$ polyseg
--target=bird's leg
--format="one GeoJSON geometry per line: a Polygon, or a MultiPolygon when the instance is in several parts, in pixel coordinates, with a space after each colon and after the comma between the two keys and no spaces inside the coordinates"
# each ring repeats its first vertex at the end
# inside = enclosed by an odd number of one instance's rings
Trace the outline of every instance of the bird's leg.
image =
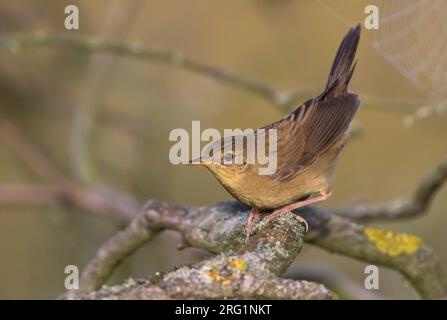
{"type": "MultiPolygon", "coordinates": [[[[331,196],[332,192],[328,187],[327,189],[321,190],[319,195],[311,198],[287,205],[275,211],[265,218],[267,223],[274,219],[294,210],[295,209],[309,205],[326,200],[331,196]]],[[[295,218],[300,222],[304,224],[306,228],[305,233],[307,232],[309,228],[306,220],[300,216],[294,215],[295,218]]]]}
{"type": "Polygon", "coordinates": [[[251,232],[254,224],[254,222],[256,219],[260,214],[260,209],[254,207],[251,211],[249,215],[247,223],[245,227],[244,234],[245,232],[245,243],[247,243],[250,237],[251,232]]]}

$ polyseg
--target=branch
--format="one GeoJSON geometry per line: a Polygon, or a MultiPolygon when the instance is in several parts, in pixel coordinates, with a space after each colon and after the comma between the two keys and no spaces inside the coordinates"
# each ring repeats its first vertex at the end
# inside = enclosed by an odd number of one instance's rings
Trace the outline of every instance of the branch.
{"type": "MultiPolygon", "coordinates": [[[[437,257],[431,249],[421,244],[421,240],[413,236],[369,228],[358,225],[344,218],[312,208],[304,208],[299,214],[311,213],[307,219],[311,225],[311,231],[305,239],[325,249],[362,260],[386,266],[398,270],[406,276],[424,298],[446,297],[446,277],[437,257]]],[[[139,237],[124,237],[126,246],[122,248],[119,242],[110,241],[105,244],[97,258],[90,263],[83,275],[83,282],[87,288],[95,288],[103,284],[120,260],[147,241],[156,233],[164,229],[177,230],[183,237],[186,245],[204,248],[215,253],[223,253],[234,252],[243,242],[242,227],[246,221],[249,209],[236,202],[227,202],[216,206],[201,208],[187,208],[154,201],[149,204],[147,211],[154,215],[151,224],[147,224],[146,233],[139,237]]],[[[138,203],[134,198],[110,189],[84,188],[63,180],[63,182],[39,186],[15,184],[0,185],[0,205],[49,205],[68,204],[99,215],[114,215],[129,222],[138,214],[138,203]]],[[[2,138],[27,161],[26,156],[36,157],[44,173],[51,167],[50,162],[22,137],[14,128],[7,123],[0,132],[2,138]]],[[[413,196],[413,203],[420,204],[415,208],[427,206],[434,193],[445,180],[447,163],[443,162],[425,178],[413,196]]]]}
{"type": "Polygon", "coordinates": [[[238,262],[245,261],[243,257],[234,256],[230,257],[219,256],[213,259],[204,261],[189,267],[183,267],[167,274],[156,280],[147,279],[129,280],[124,284],[111,287],[104,286],[101,290],[97,291],[76,293],[70,292],[60,298],[65,299],[79,299],[90,300],[105,299],[109,300],[124,299],[160,300],[175,299],[270,299],[318,300],[337,299],[336,295],[322,285],[313,282],[284,279],[269,275],[261,277],[240,269],[238,262]],[[221,273],[225,274],[222,278],[221,273]]]}
{"type": "Polygon", "coordinates": [[[443,101],[436,103],[423,105],[419,107],[414,111],[410,114],[409,114],[403,119],[403,123],[408,126],[411,126],[417,123],[417,122],[438,116],[447,114],[447,100],[443,100],[443,101]]]}
{"type": "Polygon", "coordinates": [[[296,279],[306,279],[306,280],[323,284],[333,291],[336,292],[340,299],[355,300],[383,300],[387,299],[376,290],[366,290],[363,281],[358,281],[338,270],[329,264],[322,264],[318,262],[314,262],[310,263],[302,263],[286,273],[287,278],[296,279]]]}
{"type": "Polygon", "coordinates": [[[43,179],[50,180],[58,179],[63,181],[63,174],[56,169],[56,168],[46,156],[23,136],[20,130],[2,113],[0,113],[0,141],[16,153],[29,168],[33,170],[36,175],[43,179]]]}
{"type": "Polygon", "coordinates": [[[69,180],[44,153],[31,142],[24,135],[4,114],[0,113],[0,141],[16,153],[25,164],[31,169],[42,179],[52,181],[48,184],[4,183],[0,185],[0,205],[7,206],[45,206],[64,205],[73,206],[99,216],[107,216],[112,215],[125,221],[129,221],[139,213],[139,204],[137,200],[126,194],[113,189],[109,187],[83,187],[69,180]]]}
{"type": "Polygon", "coordinates": [[[363,222],[367,221],[390,220],[412,218],[422,214],[426,212],[430,204],[436,193],[443,185],[447,180],[447,159],[432,169],[420,182],[416,189],[411,196],[395,200],[388,203],[376,204],[364,204],[341,207],[334,212],[354,220],[363,222]]]}
{"type": "MultiPolygon", "coordinates": [[[[96,169],[94,159],[91,155],[91,142],[94,130],[94,126],[99,108],[98,102],[105,91],[107,91],[107,84],[110,79],[110,74],[113,68],[115,60],[114,57],[105,55],[93,55],[89,57],[87,70],[84,75],[75,103],[77,106],[74,114],[70,136],[70,159],[72,163],[73,173],[79,181],[85,184],[92,183],[94,179],[92,172],[96,169]]],[[[124,3],[119,0],[114,0],[109,4],[108,8],[103,17],[104,21],[100,31],[101,35],[107,38],[119,39],[125,37],[134,20],[134,16],[139,10],[142,1],[129,0],[124,3]]]]}
{"type": "MultiPolygon", "coordinates": [[[[277,278],[295,258],[302,244],[300,234],[296,231],[294,239],[289,233],[300,226],[289,216],[271,226],[258,226],[258,234],[235,255],[243,240],[242,229],[247,217],[248,209],[236,202],[228,202],[205,208],[186,208],[153,201],[142,214],[137,216],[138,201],[112,190],[101,190],[94,188],[82,188],[69,182],[43,157],[15,131],[4,119],[0,117],[0,135],[8,138],[4,141],[18,153],[37,174],[45,178],[56,179],[57,183],[42,186],[24,185],[0,185],[0,203],[17,205],[25,203],[42,205],[69,204],[99,214],[113,213],[123,219],[132,221],[129,227],[105,243],[94,260],[89,264],[83,274],[82,283],[84,289],[99,288],[120,261],[163,229],[176,230],[182,234],[185,245],[200,247],[221,255],[182,269],[186,276],[176,271],[163,276],[161,280],[137,283],[118,288],[119,293],[130,292],[144,294],[152,290],[169,297],[182,297],[181,293],[171,292],[169,288],[180,289],[193,297],[210,297],[212,292],[217,297],[228,297],[225,287],[229,284],[233,297],[309,297],[308,283],[277,278]],[[217,267],[217,288],[209,287],[208,278],[197,277],[197,288],[213,290],[210,294],[201,296],[196,290],[188,292],[187,287],[192,276],[217,267]],[[231,270],[231,264],[239,259],[246,261],[249,272],[239,276],[237,270],[231,270]],[[277,293],[268,290],[274,285],[284,286],[284,291],[277,293]],[[231,275],[238,275],[234,280],[225,278],[229,267],[231,275]],[[244,285],[247,281],[256,285],[247,289],[244,285]],[[259,264],[250,264],[254,254],[259,264]],[[276,230],[274,234],[268,235],[269,230],[276,230]],[[265,275],[259,278],[258,271],[265,275]]],[[[330,251],[399,270],[407,278],[424,298],[445,298],[447,294],[446,275],[435,254],[416,237],[362,226],[332,213],[309,207],[299,211],[311,223],[311,231],[304,239],[330,251]]],[[[302,96],[303,92],[287,95],[270,86],[258,81],[244,78],[189,58],[182,53],[155,47],[146,47],[138,43],[125,44],[92,38],[74,37],[60,34],[34,33],[1,38],[0,47],[5,47],[15,52],[25,47],[59,45],[91,52],[100,52],[167,63],[194,73],[205,75],[224,84],[259,95],[277,107],[289,108],[302,96]]],[[[344,210],[340,213],[362,220],[383,218],[412,217],[425,211],[434,194],[446,179],[447,163],[444,162],[423,181],[412,197],[387,204],[363,206],[344,210]]],[[[87,294],[102,298],[107,289],[87,294]]],[[[319,286],[313,283],[311,292],[321,291],[319,286]]],[[[325,290],[321,297],[334,297],[325,290]]]]}
{"type": "Polygon", "coordinates": [[[130,43],[122,43],[114,41],[110,41],[91,36],[74,36],[63,34],[43,32],[37,32],[33,33],[20,33],[0,38],[0,46],[16,52],[28,47],[60,46],[65,47],[70,47],[75,49],[92,53],[108,53],[119,56],[130,57],[143,60],[163,62],[191,72],[204,75],[231,87],[247,91],[262,97],[270,103],[277,107],[288,109],[305,96],[311,93],[315,93],[313,89],[307,89],[288,94],[284,93],[273,87],[257,80],[245,78],[221,69],[201,62],[189,57],[180,51],[173,51],[156,46],[146,46],[138,42],[130,43]]]}
{"type": "MultiPolygon", "coordinates": [[[[152,200],[146,206],[141,215],[130,224],[128,228],[114,236],[101,247],[97,255],[88,265],[83,273],[81,283],[82,289],[87,291],[99,288],[110,275],[113,270],[124,257],[130,254],[160,231],[168,229],[178,231],[183,239],[183,247],[188,246],[202,248],[217,254],[232,255],[242,246],[240,254],[244,255],[247,252],[268,252],[270,260],[265,267],[276,276],[283,273],[296,256],[302,244],[299,235],[302,230],[298,230],[299,224],[293,224],[290,216],[277,222],[271,229],[261,221],[256,227],[257,233],[247,245],[243,246],[243,230],[250,209],[236,201],[224,202],[210,207],[188,208],[152,200]],[[269,246],[258,245],[266,238],[269,246]]],[[[361,226],[345,218],[311,207],[296,211],[308,221],[311,231],[305,236],[305,240],[327,250],[368,262],[388,267],[401,272],[424,298],[447,298],[447,276],[433,250],[423,244],[420,239],[414,236],[361,226]]]]}
{"type": "Polygon", "coordinates": [[[13,183],[4,183],[0,185],[0,206],[16,207],[31,206],[62,206],[74,207],[101,217],[116,218],[122,221],[129,221],[139,213],[139,204],[135,199],[125,194],[110,188],[102,187],[81,187],[71,183],[35,184],[13,183]]]}
{"type": "MultiPolygon", "coordinates": [[[[186,266],[160,276],[156,280],[152,279],[116,287],[110,289],[106,287],[97,292],[88,292],[100,287],[117,264],[160,231],[166,228],[182,230],[188,242],[203,238],[198,233],[204,232],[209,224],[204,221],[203,209],[188,209],[156,201],[150,201],[139,216],[134,219],[127,228],[108,240],[99,250],[96,257],[88,265],[81,277],[81,293],[69,293],[68,298],[107,298],[149,299],[172,298],[193,298],[197,299],[210,298],[234,298],[243,299],[252,298],[303,299],[332,299],[336,296],[322,285],[309,282],[278,278],[294,260],[302,247],[304,228],[291,214],[278,219],[272,224],[264,227],[236,252],[230,246],[221,251],[210,242],[202,242],[203,246],[212,251],[222,253],[214,257],[197,263],[191,266],[186,266]]],[[[218,232],[224,237],[229,236],[234,237],[233,241],[240,244],[243,240],[241,229],[242,225],[229,225],[227,221],[218,218],[211,232],[218,232]]],[[[213,212],[206,219],[211,221],[219,217],[220,207],[215,207],[213,212]]]]}
{"type": "Polygon", "coordinates": [[[316,245],[329,251],[370,263],[390,268],[400,272],[412,285],[421,296],[426,299],[439,299],[447,297],[447,273],[433,249],[425,245],[420,238],[412,235],[368,227],[358,224],[348,219],[329,212],[312,207],[307,207],[298,212],[309,222],[310,232],[305,236],[305,241],[316,245]]]}
{"type": "MultiPolygon", "coordinates": [[[[197,208],[190,209],[166,203],[153,200],[148,202],[140,215],[133,219],[129,226],[106,242],[99,250],[96,257],[87,266],[81,278],[81,288],[85,290],[91,290],[99,288],[105,281],[119,262],[149,240],[160,231],[167,229],[176,230],[180,232],[184,238],[184,246],[194,246],[203,248],[215,253],[233,253],[240,248],[243,242],[242,228],[245,222],[238,216],[239,224],[236,229],[235,221],[222,220],[220,206],[205,209],[197,208]],[[232,245],[228,245],[229,240],[232,245]],[[224,239],[220,237],[228,237],[224,239]]],[[[279,227],[275,232],[266,232],[264,228],[263,238],[254,237],[247,244],[242,247],[241,252],[253,252],[259,249],[261,253],[259,255],[260,263],[276,274],[282,273],[295,258],[302,246],[302,240],[300,234],[304,233],[302,229],[297,229],[295,223],[290,226],[283,225],[283,233],[279,227]],[[284,257],[280,252],[291,252],[284,257]],[[269,246],[264,245],[267,241],[269,246]],[[268,241],[264,238],[268,237],[268,241]]],[[[243,219],[245,215],[240,215],[243,219]]]]}
{"type": "MultiPolygon", "coordinates": [[[[307,88],[290,93],[286,93],[271,85],[258,80],[246,78],[202,62],[187,56],[183,52],[166,49],[159,46],[148,46],[139,42],[125,43],[103,39],[93,36],[77,36],[41,31],[39,32],[17,33],[0,37],[0,48],[6,48],[15,54],[28,47],[41,47],[54,46],[67,47],[91,53],[106,53],[118,56],[129,57],[142,60],[162,62],[189,72],[206,76],[225,85],[252,93],[261,97],[274,106],[287,111],[305,98],[320,93],[314,88],[307,88]]],[[[434,109],[440,113],[445,111],[445,106],[441,104],[434,106],[420,107],[423,102],[419,101],[402,100],[381,98],[370,94],[362,94],[363,98],[367,100],[370,105],[388,110],[392,107],[393,110],[417,110],[434,109]]],[[[417,111],[416,115],[420,115],[421,111],[417,111]]]]}

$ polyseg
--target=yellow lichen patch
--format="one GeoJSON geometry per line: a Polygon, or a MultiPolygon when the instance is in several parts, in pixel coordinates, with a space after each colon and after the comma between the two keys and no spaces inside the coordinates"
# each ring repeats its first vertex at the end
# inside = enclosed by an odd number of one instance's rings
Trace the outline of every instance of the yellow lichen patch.
{"type": "Polygon", "coordinates": [[[214,281],[220,282],[224,286],[230,285],[232,281],[240,277],[240,275],[248,268],[248,264],[245,259],[239,258],[230,258],[229,262],[221,265],[215,266],[212,269],[206,270],[207,275],[214,281]]]}
{"type": "Polygon", "coordinates": [[[231,280],[229,279],[225,279],[227,280],[222,281],[222,285],[225,286],[227,286],[231,284],[231,280]]]}
{"type": "Polygon", "coordinates": [[[242,272],[246,270],[247,268],[247,263],[244,259],[238,258],[237,258],[230,261],[230,266],[233,268],[238,270],[242,272]]]}
{"type": "Polygon", "coordinates": [[[211,278],[214,281],[222,281],[223,279],[223,278],[219,273],[219,271],[215,269],[210,269],[212,270],[208,270],[207,273],[211,278]]]}
{"type": "Polygon", "coordinates": [[[364,229],[364,233],[368,239],[374,243],[378,250],[387,255],[392,256],[396,256],[402,254],[412,254],[416,252],[419,248],[421,243],[421,239],[415,236],[403,233],[396,233],[389,231],[373,228],[368,227],[364,229]]]}

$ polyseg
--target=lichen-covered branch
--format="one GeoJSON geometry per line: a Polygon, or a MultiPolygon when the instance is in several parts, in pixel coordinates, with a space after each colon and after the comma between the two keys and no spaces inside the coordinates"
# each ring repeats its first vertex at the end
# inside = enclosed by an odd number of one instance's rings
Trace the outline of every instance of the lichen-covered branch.
{"type": "MultiPolygon", "coordinates": [[[[125,257],[130,254],[153,237],[157,232],[167,229],[179,231],[183,238],[184,246],[193,246],[206,249],[214,253],[233,254],[238,250],[242,252],[254,252],[259,249],[257,254],[261,264],[271,272],[277,274],[283,273],[302,247],[302,230],[297,228],[296,223],[283,223],[282,228],[275,223],[275,228],[263,228],[262,237],[253,237],[247,244],[243,245],[243,232],[244,221],[247,217],[246,207],[238,206],[243,209],[243,215],[235,211],[231,224],[221,218],[221,208],[227,213],[228,206],[219,207],[219,205],[209,208],[186,208],[155,200],[151,200],[146,205],[141,214],[131,221],[128,227],[114,236],[102,245],[94,259],[88,264],[81,277],[81,290],[91,290],[99,288],[109,276],[116,265],[125,257]]],[[[231,208],[238,208],[236,204],[231,208]]],[[[283,218],[277,221],[282,222],[283,218]]]]}
{"type": "MultiPolygon", "coordinates": [[[[433,251],[421,243],[421,240],[415,237],[364,227],[328,212],[323,213],[314,208],[304,208],[302,215],[310,210],[308,220],[311,225],[311,231],[304,239],[316,245],[337,253],[364,261],[379,264],[398,270],[407,277],[424,298],[446,297],[445,273],[433,251]]],[[[183,234],[185,245],[204,248],[215,253],[231,253],[241,246],[243,240],[242,231],[249,209],[236,202],[228,202],[214,206],[201,208],[186,208],[152,201],[152,205],[159,204],[164,210],[155,210],[149,205],[152,216],[149,235],[164,229],[176,230],[183,234]]],[[[0,205],[70,205],[92,213],[108,217],[115,216],[125,221],[131,221],[138,213],[138,202],[133,198],[111,189],[81,187],[64,180],[47,185],[15,184],[4,184],[0,186],[0,205]]],[[[98,257],[104,255],[107,259],[94,260],[86,270],[84,283],[94,283],[88,288],[99,287],[125,255],[131,253],[132,246],[137,247],[151,238],[147,236],[137,239],[126,248],[117,247],[112,250],[106,247],[98,257]],[[95,262],[97,269],[93,267],[95,262]]],[[[7,144],[20,155],[29,155],[40,163],[37,173],[44,178],[58,178],[59,174],[51,173],[49,162],[15,130],[8,130],[0,132],[7,144]]],[[[435,192],[445,180],[445,163],[442,163],[425,178],[413,196],[420,203],[427,205],[435,192]]]]}
{"type": "Polygon", "coordinates": [[[365,222],[367,221],[390,220],[394,220],[414,217],[422,214],[426,212],[434,196],[447,180],[447,159],[436,166],[421,180],[413,194],[408,197],[399,199],[386,203],[362,204],[342,207],[334,211],[353,220],[365,222]]]}
{"type": "Polygon", "coordinates": [[[83,292],[77,293],[71,292],[64,295],[61,299],[139,299],[143,300],[154,299],[158,300],[173,299],[253,299],[289,299],[300,300],[333,299],[338,298],[335,294],[322,285],[313,282],[284,279],[275,276],[267,275],[261,277],[240,269],[239,263],[243,258],[219,256],[210,260],[205,260],[190,267],[183,267],[164,275],[160,275],[151,279],[140,279],[136,280],[130,279],[123,284],[110,287],[105,286],[98,291],[83,292]],[[231,280],[221,280],[220,276],[216,278],[213,269],[223,273],[231,280]]]}
{"type": "Polygon", "coordinates": [[[186,219],[182,222],[182,218],[186,216],[187,211],[183,208],[155,201],[151,201],[149,206],[133,219],[126,229],[119,232],[103,244],[99,249],[94,259],[89,262],[82,274],[80,284],[80,289],[84,291],[96,290],[103,284],[111,274],[115,267],[126,257],[152,238],[156,233],[164,228],[171,228],[188,222],[186,219]]]}
{"type": "MultiPolygon", "coordinates": [[[[101,216],[114,216],[126,221],[133,221],[130,228],[140,223],[147,228],[128,238],[125,231],[112,238],[101,248],[97,256],[87,267],[83,276],[83,286],[88,289],[97,288],[103,284],[120,260],[150,239],[153,234],[164,229],[176,230],[183,236],[184,245],[204,248],[215,253],[234,253],[243,243],[243,230],[249,209],[237,202],[226,202],[215,206],[198,208],[187,208],[157,201],[149,202],[144,214],[135,219],[139,211],[139,203],[132,197],[112,189],[79,186],[66,179],[47,158],[24,137],[3,115],[0,120],[5,125],[1,127],[0,138],[32,167],[32,159],[36,159],[36,174],[43,178],[57,181],[50,184],[35,185],[29,184],[0,184],[0,205],[33,205],[70,205],[101,216]],[[125,241],[114,241],[123,237],[125,241]]],[[[311,225],[311,231],[304,239],[330,251],[347,256],[392,268],[404,274],[424,298],[437,298],[446,297],[446,277],[437,257],[431,249],[421,243],[420,239],[412,236],[364,227],[342,217],[310,207],[301,210],[300,215],[308,215],[307,219],[311,225]]],[[[413,195],[406,202],[409,209],[393,211],[380,210],[371,216],[378,217],[385,212],[401,212],[390,216],[395,218],[405,216],[409,217],[424,211],[435,193],[446,179],[447,163],[443,162],[425,177],[413,195]]],[[[352,211],[348,211],[339,213],[352,216],[352,211]]],[[[386,205],[381,208],[394,208],[386,205]]]]}
{"type": "MultiPolygon", "coordinates": [[[[138,202],[132,197],[111,189],[79,186],[69,179],[51,163],[48,158],[24,138],[18,130],[0,113],[0,140],[15,151],[41,179],[52,182],[40,185],[26,184],[0,184],[0,205],[70,205],[100,215],[109,216],[113,215],[131,224],[106,242],[83,272],[81,283],[83,290],[70,296],[80,298],[289,298],[297,299],[322,298],[334,298],[333,294],[321,285],[304,281],[296,281],[279,278],[297,255],[302,245],[302,227],[289,215],[277,220],[271,225],[258,224],[255,234],[249,243],[243,244],[243,229],[250,209],[233,200],[209,207],[189,208],[152,200],[140,214],[138,202]],[[192,246],[207,249],[217,256],[153,278],[130,282],[110,288],[104,287],[98,291],[122,259],[129,255],[159,232],[166,229],[177,230],[183,237],[183,246],[192,246]]],[[[414,217],[426,211],[434,195],[447,179],[447,164],[445,160],[425,177],[412,196],[383,204],[362,205],[339,209],[335,213],[308,207],[298,211],[309,221],[311,231],[303,238],[308,242],[332,252],[391,268],[402,273],[424,298],[447,298],[447,275],[434,251],[422,243],[421,239],[414,236],[364,226],[352,221],[387,220],[414,217]]],[[[93,53],[99,52],[145,60],[163,62],[191,72],[207,76],[226,85],[256,94],[275,106],[288,109],[309,90],[286,94],[267,84],[255,80],[247,79],[188,57],[182,53],[136,43],[127,44],[90,37],[48,33],[24,33],[0,38],[0,46],[17,52],[24,48],[40,46],[64,46],[93,53]]],[[[425,116],[429,110],[422,109],[416,114],[425,116]]]]}
{"type": "MultiPolygon", "coordinates": [[[[87,267],[82,277],[82,285],[85,291],[100,287],[123,257],[131,253],[158,232],[165,229],[177,230],[183,236],[183,246],[192,246],[206,249],[216,254],[233,255],[239,250],[241,252],[262,250],[263,246],[261,239],[282,237],[277,247],[280,251],[270,251],[272,260],[268,264],[268,268],[273,274],[280,275],[296,256],[301,239],[287,234],[297,234],[291,221],[284,220],[273,230],[260,221],[254,230],[263,236],[255,235],[247,245],[243,245],[243,227],[250,209],[236,201],[224,202],[210,207],[188,208],[154,200],[148,203],[140,216],[126,229],[105,243],[95,258],[87,267]]],[[[447,298],[447,275],[432,249],[423,244],[420,238],[410,235],[397,233],[363,226],[329,212],[310,207],[296,211],[309,222],[310,232],[305,236],[305,240],[327,250],[364,261],[391,268],[400,272],[407,278],[423,298],[447,298]]]]}
{"type": "MultiPolygon", "coordinates": [[[[306,281],[299,281],[278,278],[294,260],[302,247],[304,228],[291,214],[281,217],[269,225],[261,227],[247,244],[239,245],[240,249],[228,247],[221,251],[215,246],[207,247],[206,242],[202,242],[203,247],[221,252],[216,256],[189,266],[185,266],[154,278],[142,281],[133,281],[110,288],[106,287],[96,292],[92,291],[102,285],[116,265],[125,257],[134,251],[159,231],[167,227],[184,231],[185,241],[202,239],[198,225],[206,226],[203,209],[193,209],[189,210],[157,201],[150,201],[140,215],[133,220],[129,226],[106,242],[100,249],[96,257],[88,265],[81,278],[81,293],[70,292],[65,298],[88,299],[126,299],[194,298],[198,299],[209,298],[226,298],[251,299],[255,298],[286,299],[332,299],[337,297],[322,285],[306,281]]],[[[239,228],[227,226],[225,221],[219,221],[213,232],[218,232],[219,226],[224,228],[220,233],[225,236],[234,236],[234,243],[240,243],[244,240],[239,228]]],[[[219,212],[219,207],[214,207],[215,213],[219,212]]]]}
{"type": "Polygon", "coordinates": [[[393,269],[403,274],[423,298],[430,299],[447,298],[447,273],[433,249],[424,244],[420,238],[409,234],[400,233],[364,226],[330,212],[311,207],[301,209],[300,213],[309,223],[310,232],[305,237],[306,242],[314,244],[331,252],[354,258],[363,261],[393,269]]]}

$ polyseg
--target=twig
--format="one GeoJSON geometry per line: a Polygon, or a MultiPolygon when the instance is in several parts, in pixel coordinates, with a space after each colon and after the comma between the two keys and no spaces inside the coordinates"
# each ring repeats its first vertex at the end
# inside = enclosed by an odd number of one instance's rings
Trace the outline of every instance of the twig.
{"type": "Polygon", "coordinates": [[[0,205],[4,207],[43,206],[51,206],[62,205],[77,208],[101,217],[116,218],[122,221],[129,221],[139,213],[139,204],[135,199],[125,194],[110,188],[102,187],[81,187],[71,183],[36,184],[4,183],[0,185],[0,205]]]}
{"type": "Polygon", "coordinates": [[[150,240],[156,233],[162,229],[162,225],[167,226],[172,226],[184,223],[189,223],[186,219],[182,222],[182,218],[186,216],[186,212],[183,208],[174,206],[167,206],[162,203],[158,203],[154,202],[154,210],[145,210],[134,218],[126,229],[119,232],[100,247],[95,258],[91,260],[85,269],[81,277],[81,289],[85,291],[94,290],[98,289],[108,278],[121,260],[132,253],[143,244],[150,240]],[[175,221],[170,221],[171,216],[175,218],[175,221]]]}
{"type": "Polygon", "coordinates": [[[125,56],[145,60],[151,60],[166,63],[186,70],[195,73],[205,75],[226,85],[251,92],[265,99],[272,104],[281,108],[288,109],[299,100],[310,93],[314,93],[315,90],[311,89],[300,90],[290,94],[286,94],[271,86],[262,82],[252,79],[245,78],[224,70],[201,62],[189,57],[180,51],[173,51],[156,46],[146,46],[141,43],[136,42],[132,43],[123,43],[101,39],[90,36],[73,36],[69,35],[44,32],[38,32],[34,33],[26,33],[16,34],[0,38],[0,47],[4,47],[16,52],[26,47],[47,46],[58,46],[69,47],[80,50],[95,53],[108,53],[120,56],[125,56]]]}
{"type": "Polygon", "coordinates": [[[2,113],[0,113],[0,141],[16,153],[35,174],[42,179],[49,180],[64,180],[63,175],[40,150],[25,137],[23,135],[19,129],[2,113]]]}
{"type": "MultiPolygon", "coordinates": [[[[107,87],[114,64],[114,57],[101,55],[92,55],[90,58],[88,67],[78,94],[79,97],[76,102],[77,107],[73,118],[73,122],[70,137],[70,157],[72,164],[74,174],[78,180],[86,184],[93,182],[94,178],[95,165],[90,151],[90,147],[99,106],[98,102],[107,87]]],[[[124,3],[119,0],[114,0],[109,4],[108,9],[105,15],[104,24],[100,33],[104,38],[115,39],[123,38],[128,31],[141,4],[141,0],[131,0],[124,3]]]]}
{"type": "Polygon", "coordinates": [[[427,102],[424,100],[410,100],[406,99],[386,98],[370,94],[363,93],[359,96],[361,96],[362,100],[366,101],[368,105],[378,109],[389,112],[389,111],[408,112],[416,109],[422,105],[423,105],[427,102]]]}
{"type": "Polygon", "coordinates": [[[345,206],[335,210],[336,213],[357,221],[364,221],[392,220],[410,218],[420,215],[426,212],[433,198],[437,192],[447,180],[447,160],[445,160],[430,171],[420,182],[416,189],[411,196],[395,200],[388,203],[376,204],[362,204],[349,206],[345,206]]]}
{"type": "Polygon", "coordinates": [[[410,114],[409,114],[403,119],[403,123],[408,126],[413,126],[416,122],[420,121],[437,116],[447,114],[447,99],[438,103],[429,104],[427,105],[423,105],[419,107],[414,111],[410,114]]]}
{"type": "MultiPolygon", "coordinates": [[[[0,47],[8,49],[15,53],[27,47],[38,47],[55,46],[68,47],[91,53],[104,53],[144,60],[162,62],[188,71],[206,76],[228,86],[250,92],[263,98],[273,105],[287,111],[306,98],[318,94],[319,90],[315,88],[307,88],[290,93],[286,93],[269,84],[253,79],[246,78],[194,59],[182,52],[166,49],[159,46],[153,46],[145,45],[139,42],[124,43],[102,39],[94,36],[78,36],[40,31],[29,33],[18,33],[0,37],[0,47]]],[[[386,99],[369,94],[361,94],[362,98],[366,100],[368,105],[389,110],[400,110],[417,109],[424,102],[393,99],[386,99]]]]}
{"type": "Polygon", "coordinates": [[[125,221],[129,221],[138,214],[140,205],[136,199],[124,193],[105,186],[83,187],[73,182],[68,178],[27,138],[4,114],[0,113],[0,141],[16,153],[27,166],[33,170],[41,179],[48,180],[52,183],[39,184],[15,183],[6,183],[0,184],[0,205],[7,206],[42,206],[65,205],[73,206],[99,216],[113,216],[125,221]]]}

